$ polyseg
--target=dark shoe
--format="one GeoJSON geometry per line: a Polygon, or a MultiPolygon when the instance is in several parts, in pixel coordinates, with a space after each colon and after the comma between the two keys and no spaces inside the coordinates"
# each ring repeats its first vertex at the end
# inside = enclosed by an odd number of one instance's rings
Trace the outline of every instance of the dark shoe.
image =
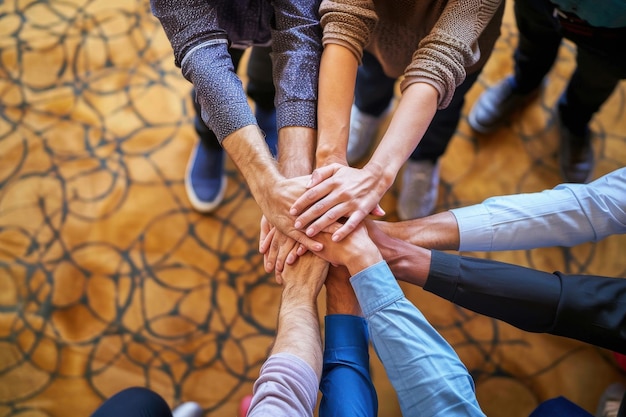
{"type": "Polygon", "coordinates": [[[468,124],[477,132],[485,134],[491,133],[502,125],[514,111],[524,106],[537,95],[538,89],[534,90],[529,93],[521,94],[514,92],[513,76],[509,76],[484,92],[479,98],[473,106],[468,116],[468,124]]]}
{"type": "Polygon", "coordinates": [[[277,154],[278,138],[276,116],[276,108],[267,109],[256,106],[255,112],[255,116],[260,129],[264,132],[266,142],[273,156],[276,158],[277,154]]]}
{"type": "Polygon", "coordinates": [[[191,154],[187,166],[185,178],[185,189],[189,200],[193,208],[198,211],[204,213],[208,213],[216,209],[218,205],[222,202],[227,183],[224,171],[224,150],[220,147],[208,142],[216,139],[204,138],[201,135],[191,154]]]}
{"type": "Polygon", "coordinates": [[[591,144],[591,133],[587,128],[584,134],[580,135],[576,135],[563,124],[559,123],[560,146],[559,147],[559,165],[562,176],[565,182],[576,183],[586,183],[591,179],[594,166],[594,156],[591,144]]]}

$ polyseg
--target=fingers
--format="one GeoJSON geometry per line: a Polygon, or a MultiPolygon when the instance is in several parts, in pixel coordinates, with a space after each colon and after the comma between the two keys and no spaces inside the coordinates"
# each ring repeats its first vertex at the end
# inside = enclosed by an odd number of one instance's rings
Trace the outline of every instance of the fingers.
{"type": "Polygon", "coordinates": [[[360,211],[354,212],[342,226],[332,234],[332,239],[334,242],[338,242],[342,240],[356,229],[366,217],[366,214],[360,211]]]}
{"type": "Polygon", "coordinates": [[[378,203],[377,206],[372,210],[371,214],[375,216],[384,216],[386,213],[378,203]]]}
{"type": "Polygon", "coordinates": [[[329,178],[342,166],[338,164],[333,164],[316,169],[312,172],[310,182],[307,184],[307,188],[312,188],[329,178]]]}
{"type": "Polygon", "coordinates": [[[269,231],[269,232],[264,233],[262,228],[261,232],[259,248],[259,252],[263,254],[265,254],[270,247],[276,233],[276,229],[272,227],[269,231]]]}
{"type": "MultiPolygon", "coordinates": [[[[294,203],[290,209],[290,215],[296,216],[307,210],[307,217],[312,217],[311,211],[314,213],[318,213],[316,217],[319,217],[322,213],[328,209],[327,203],[321,200],[329,194],[333,189],[333,184],[329,182],[325,182],[304,192],[294,203]]],[[[294,227],[299,228],[307,224],[307,223],[298,217],[296,220],[294,227]]]]}
{"type": "Polygon", "coordinates": [[[290,236],[297,241],[308,250],[312,252],[318,252],[323,250],[323,244],[307,236],[303,233],[298,231],[294,231],[290,236]]]}

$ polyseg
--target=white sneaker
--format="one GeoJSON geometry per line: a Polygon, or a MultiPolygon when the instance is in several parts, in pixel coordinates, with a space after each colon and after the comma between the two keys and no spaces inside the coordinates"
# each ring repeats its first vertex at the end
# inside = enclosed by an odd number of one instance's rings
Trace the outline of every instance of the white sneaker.
{"type": "Polygon", "coordinates": [[[405,166],[402,179],[402,185],[398,200],[397,212],[400,220],[406,220],[424,217],[432,213],[437,202],[438,193],[440,162],[434,163],[430,161],[416,161],[408,160],[405,166]]]}
{"type": "Polygon", "coordinates": [[[202,417],[203,411],[199,404],[192,402],[185,402],[180,405],[174,409],[172,413],[173,417],[202,417]]]}
{"type": "Polygon", "coordinates": [[[359,110],[357,106],[353,104],[351,110],[349,137],[347,151],[347,161],[350,166],[357,163],[367,155],[376,139],[376,136],[381,125],[384,117],[388,111],[383,112],[382,116],[371,116],[359,110]]]}

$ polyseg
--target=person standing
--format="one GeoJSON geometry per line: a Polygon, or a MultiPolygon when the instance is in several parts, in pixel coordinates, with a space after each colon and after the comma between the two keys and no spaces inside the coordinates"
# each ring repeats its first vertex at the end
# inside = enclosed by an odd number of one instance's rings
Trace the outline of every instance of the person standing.
{"type": "Polygon", "coordinates": [[[468,116],[468,122],[475,131],[482,133],[492,133],[507,120],[513,112],[530,102],[537,94],[546,75],[554,63],[563,39],[568,39],[576,45],[576,67],[558,102],[556,114],[559,131],[558,163],[562,177],[566,182],[585,183],[593,177],[594,155],[592,145],[592,133],[588,127],[593,116],[613,92],[619,81],[626,78],[626,57],[623,52],[626,41],[626,2],[619,0],[609,0],[599,5],[596,1],[584,0],[516,0],[514,4],[516,21],[519,32],[519,42],[514,54],[514,73],[484,92],[473,106],[468,116]]]}

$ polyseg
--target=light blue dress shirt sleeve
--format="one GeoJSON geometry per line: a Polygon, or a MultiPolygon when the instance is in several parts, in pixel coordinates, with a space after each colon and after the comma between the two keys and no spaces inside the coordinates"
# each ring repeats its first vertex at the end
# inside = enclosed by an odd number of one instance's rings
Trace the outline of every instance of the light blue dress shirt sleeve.
{"type": "Polygon", "coordinates": [[[561,184],[553,189],[540,192],[495,197],[487,199],[481,204],[451,210],[457,219],[460,235],[460,251],[490,251],[526,249],[555,246],[574,246],[583,242],[598,241],[610,235],[626,233],[626,168],[621,168],[588,184],[561,184]]]}
{"type": "Polygon", "coordinates": [[[454,350],[447,342],[430,324],[416,307],[406,299],[385,261],[382,261],[352,276],[351,281],[364,315],[368,323],[371,341],[397,394],[402,413],[404,417],[457,416],[484,416],[476,400],[473,380],[454,350]]]}

